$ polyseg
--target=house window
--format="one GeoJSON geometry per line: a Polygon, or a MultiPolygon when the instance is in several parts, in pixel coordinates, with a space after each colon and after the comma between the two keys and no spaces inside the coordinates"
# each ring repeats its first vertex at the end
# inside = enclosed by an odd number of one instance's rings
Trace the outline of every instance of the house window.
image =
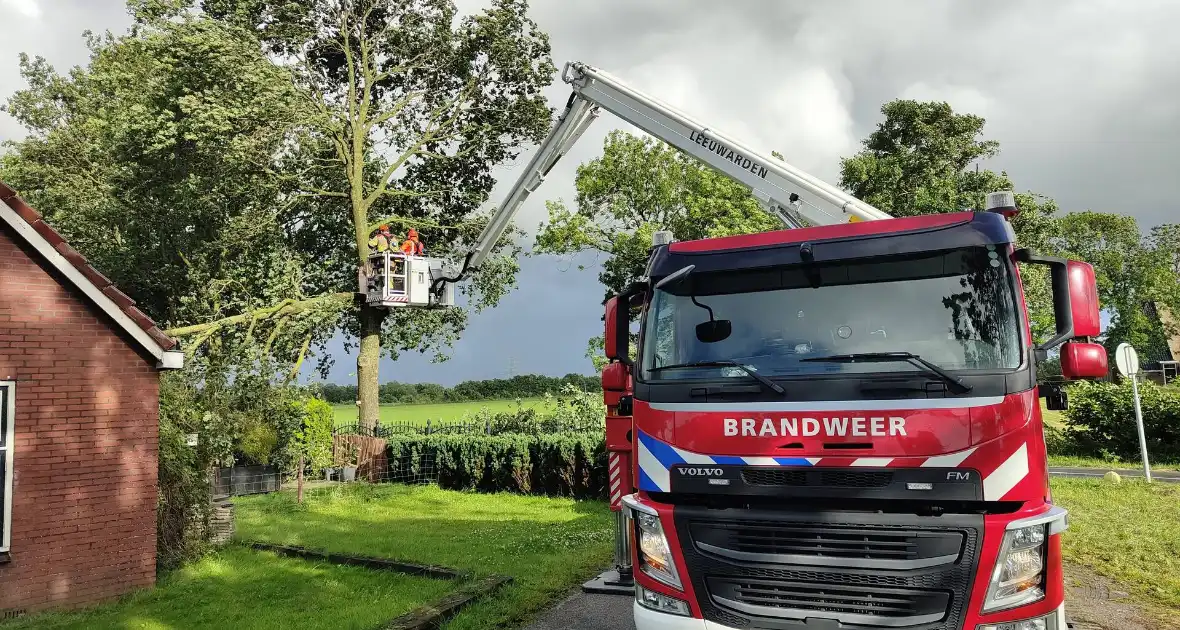
{"type": "Polygon", "coordinates": [[[14,426],[14,414],[13,383],[0,381],[0,554],[5,554],[9,551],[11,539],[11,520],[13,473],[14,426]]]}

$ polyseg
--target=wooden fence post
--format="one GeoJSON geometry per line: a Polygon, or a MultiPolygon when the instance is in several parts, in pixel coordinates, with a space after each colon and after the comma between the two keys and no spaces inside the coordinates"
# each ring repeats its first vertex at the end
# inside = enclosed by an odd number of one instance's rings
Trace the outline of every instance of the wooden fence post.
{"type": "Polygon", "coordinates": [[[297,475],[297,502],[302,505],[303,502],[303,492],[304,470],[304,456],[301,452],[299,460],[297,475]]]}

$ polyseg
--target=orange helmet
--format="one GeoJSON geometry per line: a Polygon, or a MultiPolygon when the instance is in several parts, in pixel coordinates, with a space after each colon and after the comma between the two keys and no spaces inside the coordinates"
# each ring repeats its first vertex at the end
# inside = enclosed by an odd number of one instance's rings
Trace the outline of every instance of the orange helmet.
{"type": "Polygon", "coordinates": [[[378,231],[383,232],[389,232],[390,230],[388,224],[381,224],[378,229],[378,231]]]}
{"type": "Polygon", "coordinates": [[[408,232],[408,238],[414,238],[418,236],[418,234],[414,228],[410,228],[408,232]]]}

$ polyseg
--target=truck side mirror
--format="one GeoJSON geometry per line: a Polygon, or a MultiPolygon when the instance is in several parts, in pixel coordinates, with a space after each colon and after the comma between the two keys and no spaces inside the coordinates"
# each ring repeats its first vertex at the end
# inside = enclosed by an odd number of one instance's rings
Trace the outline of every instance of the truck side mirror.
{"type": "Polygon", "coordinates": [[[1050,266],[1056,335],[1036,348],[1040,357],[1044,357],[1048,350],[1055,348],[1068,341],[1079,338],[1090,338],[1099,335],[1101,331],[1096,281],[1093,267],[1087,263],[1059,258],[1036,255],[1026,248],[1016,251],[1014,258],[1019,262],[1050,266]]]}
{"type": "Polygon", "coordinates": [[[625,392],[630,390],[630,376],[629,371],[623,363],[617,362],[613,362],[604,367],[601,377],[602,388],[606,392],[625,392]]]}
{"type": "Polygon", "coordinates": [[[1095,379],[1105,377],[1109,370],[1108,359],[1105,347],[1096,343],[1070,341],[1063,345],[1060,356],[1062,375],[1066,380],[1089,379],[1095,379]]]}
{"type": "Polygon", "coordinates": [[[623,296],[614,296],[607,300],[605,306],[605,326],[604,343],[606,357],[611,361],[621,362],[626,365],[630,363],[629,352],[629,311],[627,298],[623,296]]]}

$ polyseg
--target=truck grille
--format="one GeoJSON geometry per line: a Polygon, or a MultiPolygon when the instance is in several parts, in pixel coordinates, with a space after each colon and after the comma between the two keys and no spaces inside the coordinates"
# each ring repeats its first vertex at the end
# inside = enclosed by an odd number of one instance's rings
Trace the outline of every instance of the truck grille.
{"type": "Polygon", "coordinates": [[[910,630],[948,630],[961,628],[976,568],[983,518],[976,515],[949,515],[929,517],[842,512],[802,513],[755,510],[719,510],[682,506],[674,512],[677,531],[682,542],[688,578],[693,584],[705,619],[740,629],[802,630],[811,627],[834,628],[836,622],[855,628],[906,628],[910,630]]]}
{"type": "Polygon", "coordinates": [[[858,625],[892,625],[899,621],[907,625],[935,622],[944,618],[951,595],[947,592],[856,587],[798,582],[780,582],[710,578],[708,582],[713,597],[722,606],[753,615],[768,615],[800,620],[818,616],[830,615],[847,624],[858,625]]]}
{"type": "Polygon", "coordinates": [[[872,568],[914,569],[956,562],[961,554],[965,538],[961,531],[929,531],[906,529],[887,529],[830,524],[820,525],[751,521],[740,523],[696,523],[691,527],[694,541],[702,551],[718,556],[757,563],[775,563],[872,568]]]}
{"type": "Polygon", "coordinates": [[[850,488],[883,488],[889,486],[893,480],[892,472],[877,471],[871,472],[833,470],[788,470],[765,468],[746,468],[741,471],[742,480],[747,484],[759,486],[827,487],[850,488]]]}

